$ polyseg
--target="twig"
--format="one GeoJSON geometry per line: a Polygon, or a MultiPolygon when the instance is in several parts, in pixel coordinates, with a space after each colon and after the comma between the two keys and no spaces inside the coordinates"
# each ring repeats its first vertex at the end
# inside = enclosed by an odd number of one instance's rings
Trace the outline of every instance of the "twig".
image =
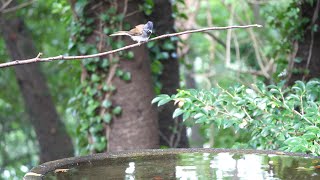
{"type": "Polygon", "coordinates": [[[138,10],[131,12],[127,14],[126,14],[124,18],[130,17],[131,16],[137,13],[141,12],[141,10],[138,10]]]}
{"type": "Polygon", "coordinates": [[[294,60],[296,57],[299,47],[299,45],[297,41],[294,41],[293,44],[293,48],[292,52],[289,56],[289,62],[286,70],[288,73],[287,77],[286,78],[287,82],[289,82],[289,80],[290,80],[292,76],[292,72],[294,67],[294,60]]]}
{"type": "Polygon", "coordinates": [[[206,0],[206,8],[207,6],[206,10],[207,20],[207,24],[208,26],[212,26],[212,18],[213,20],[211,13],[212,12],[210,8],[210,4],[209,0],[206,0]]]}
{"type": "MultiPolygon", "coordinates": [[[[231,42],[232,30],[230,29],[228,30],[227,31],[226,46],[226,53],[225,66],[228,67],[230,66],[231,60],[231,42]]],[[[231,12],[229,22],[229,24],[232,24],[233,23],[234,9],[235,9],[233,5],[231,5],[231,12]]]]}
{"type": "Polygon", "coordinates": [[[203,32],[205,33],[213,40],[217,42],[219,44],[225,48],[226,48],[226,44],[223,42],[225,41],[223,41],[215,35],[213,33],[209,32],[203,32]]]}
{"type": "Polygon", "coordinates": [[[30,0],[32,1],[25,2],[13,7],[5,9],[1,9],[0,12],[1,13],[6,14],[4,13],[9,13],[20,9],[30,5],[34,3],[36,0],[30,0]]]}
{"type": "Polygon", "coordinates": [[[140,46],[140,45],[148,42],[157,40],[170,37],[179,36],[185,34],[195,33],[200,32],[215,30],[225,30],[229,29],[244,28],[261,27],[263,26],[256,24],[252,24],[254,25],[237,26],[217,27],[211,27],[193,30],[189,30],[181,32],[176,33],[166,34],[152,38],[149,40],[145,42],[137,43],[120,48],[100,53],[88,55],[74,56],[68,56],[62,55],[51,57],[44,58],[36,57],[31,59],[21,60],[16,60],[9,62],[0,64],[0,68],[8,67],[18,65],[33,63],[38,62],[46,62],[60,60],[76,60],[99,57],[111,54],[121,51],[129,49],[135,47],[140,46]]]}
{"type": "MultiPolygon", "coordinates": [[[[309,120],[304,115],[300,114],[301,113],[295,110],[296,109],[291,109],[286,103],[284,98],[282,94],[281,93],[282,98],[281,96],[283,103],[283,104],[286,109],[291,111],[295,114],[299,116],[310,124],[312,125],[316,125],[313,123],[309,120]]],[[[282,101],[276,98],[277,97],[272,96],[271,98],[279,102],[280,102],[282,101]]]]}
{"type": "Polygon", "coordinates": [[[169,139],[159,130],[158,133],[159,131],[159,135],[162,139],[163,137],[163,139],[171,148],[171,144],[169,139]]]}
{"type": "Polygon", "coordinates": [[[261,55],[258,49],[259,49],[258,46],[257,40],[253,32],[254,31],[248,30],[250,36],[253,42],[253,45],[255,53],[256,58],[259,66],[264,76],[268,79],[270,78],[270,76],[267,71],[266,72],[265,66],[262,61],[261,55]]]}
{"type": "Polygon", "coordinates": [[[0,12],[4,10],[6,7],[10,5],[10,3],[14,0],[9,0],[5,2],[3,2],[3,4],[0,9],[0,12]]]}
{"type": "Polygon", "coordinates": [[[235,47],[236,57],[236,59],[240,65],[241,62],[239,61],[241,61],[240,48],[240,46],[238,42],[237,36],[233,33],[232,36],[233,34],[233,39],[235,47]]]}
{"type": "MultiPolygon", "coordinates": [[[[124,4],[123,13],[122,13],[124,17],[125,17],[127,13],[128,1],[129,0],[124,0],[124,4]]],[[[123,25],[123,19],[120,23],[120,25],[119,29],[122,29],[123,25]]]]}

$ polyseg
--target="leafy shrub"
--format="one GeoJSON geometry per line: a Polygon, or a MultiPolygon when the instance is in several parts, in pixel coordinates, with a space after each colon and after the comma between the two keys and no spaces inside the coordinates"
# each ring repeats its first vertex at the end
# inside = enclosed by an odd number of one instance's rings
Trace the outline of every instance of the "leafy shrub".
{"type": "Polygon", "coordinates": [[[310,153],[314,155],[320,155],[320,81],[316,80],[312,80],[306,83],[298,81],[291,87],[285,87],[284,83],[277,85],[271,85],[267,86],[262,83],[255,84],[250,87],[239,85],[225,89],[219,86],[210,90],[179,90],[177,94],[170,96],[164,94],[160,95],[153,99],[152,103],[158,103],[158,106],[165,104],[172,101],[178,106],[173,114],[173,118],[182,115],[184,120],[193,119],[195,123],[208,124],[213,123],[220,128],[225,128],[232,127],[236,130],[245,129],[251,133],[251,138],[249,142],[250,147],[260,149],[276,149],[293,152],[299,152],[310,153]]]}

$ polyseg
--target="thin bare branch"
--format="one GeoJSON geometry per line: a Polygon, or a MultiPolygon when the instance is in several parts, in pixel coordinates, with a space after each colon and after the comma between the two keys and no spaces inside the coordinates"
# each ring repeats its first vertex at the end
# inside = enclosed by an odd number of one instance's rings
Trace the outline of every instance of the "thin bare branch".
{"type": "Polygon", "coordinates": [[[3,2],[3,3],[0,9],[0,12],[4,10],[6,7],[10,5],[10,3],[14,0],[10,0],[3,2]]]}
{"type": "Polygon", "coordinates": [[[78,60],[83,59],[94,58],[103,56],[115,53],[121,51],[133,48],[139,46],[148,42],[170,37],[179,36],[185,34],[195,33],[200,32],[215,30],[224,30],[240,28],[246,28],[261,27],[263,26],[256,24],[252,24],[254,25],[235,26],[217,27],[211,27],[185,31],[176,33],[166,34],[155,37],[146,42],[137,43],[120,48],[100,53],[88,55],[72,56],[68,56],[62,55],[51,57],[44,58],[40,58],[41,55],[31,59],[19,60],[14,60],[6,63],[2,63],[0,64],[0,68],[8,67],[18,65],[33,63],[40,62],[47,62],[59,60],[78,60]]]}
{"type": "MultiPolygon", "coordinates": [[[[227,29],[226,45],[226,51],[225,66],[228,67],[230,66],[231,62],[231,43],[232,33],[232,29],[229,29],[228,31],[227,29]]],[[[231,8],[230,6],[231,11],[230,15],[229,24],[233,24],[233,22],[235,6],[231,5],[230,4],[231,8]]]]}
{"type": "Polygon", "coordinates": [[[34,3],[35,2],[37,1],[35,0],[30,0],[32,1],[25,2],[13,7],[4,9],[1,8],[0,13],[4,13],[2,14],[13,12],[25,7],[30,5],[34,3]]]}

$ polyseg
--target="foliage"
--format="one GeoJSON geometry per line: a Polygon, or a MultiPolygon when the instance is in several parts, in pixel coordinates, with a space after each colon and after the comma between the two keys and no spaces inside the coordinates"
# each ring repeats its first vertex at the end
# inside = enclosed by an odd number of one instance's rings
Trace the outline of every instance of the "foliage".
{"type": "MultiPolygon", "coordinates": [[[[18,89],[16,81],[8,81],[14,74],[12,69],[5,69],[0,72],[1,77],[0,82],[0,86],[2,90],[0,94],[0,154],[0,179],[19,179],[32,167],[36,165],[38,161],[38,157],[36,155],[38,151],[37,145],[35,141],[36,137],[31,125],[28,122],[22,105],[23,105],[19,90],[18,89]]],[[[0,58],[7,58],[4,54],[0,54],[0,58]]]]}
{"type": "Polygon", "coordinates": [[[251,132],[251,138],[249,143],[252,148],[265,149],[278,149],[293,152],[299,152],[310,153],[314,155],[320,155],[320,115],[319,111],[320,105],[320,81],[313,80],[306,83],[298,81],[291,87],[284,87],[283,84],[266,86],[262,83],[256,84],[251,87],[247,87],[242,85],[234,86],[228,89],[218,87],[211,90],[181,90],[175,95],[170,96],[166,95],[160,95],[151,102],[156,103],[160,106],[174,100],[178,107],[173,114],[174,118],[182,114],[184,120],[193,119],[194,123],[207,124],[213,123],[218,127],[222,129],[232,127],[237,131],[244,130],[251,132]]]}
{"type": "Polygon", "coordinates": [[[163,40],[163,43],[159,43],[153,42],[148,43],[147,46],[149,49],[149,53],[151,61],[151,71],[153,78],[154,87],[156,94],[160,94],[161,88],[162,90],[162,85],[159,80],[160,75],[162,74],[163,68],[162,62],[168,60],[170,56],[173,56],[177,54],[175,54],[176,46],[175,44],[178,39],[178,38],[173,37],[168,39],[163,40]]]}
{"type": "MultiPolygon", "coordinates": [[[[128,83],[131,81],[131,73],[122,69],[118,66],[119,60],[132,60],[134,57],[133,51],[119,52],[119,54],[101,58],[87,59],[82,61],[83,69],[82,74],[86,74],[82,78],[81,84],[77,89],[74,97],[70,98],[68,112],[76,121],[76,154],[83,155],[92,152],[101,152],[106,150],[108,140],[105,128],[109,126],[113,118],[121,114],[122,108],[113,104],[111,98],[117,87],[107,83],[107,79],[114,76],[119,78],[128,83]],[[110,69],[117,66],[115,75],[110,69]]],[[[103,39],[97,38],[95,43],[100,45],[102,40],[103,47],[119,48],[124,46],[124,42],[120,39],[113,41],[109,38],[104,38],[114,32],[120,30],[119,27],[126,29],[130,29],[130,25],[124,22],[124,14],[117,12],[115,3],[110,3],[110,8],[101,13],[98,18],[91,16],[86,9],[90,6],[89,1],[85,0],[75,2],[75,10],[78,18],[74,18],[71,23],[71,30],[72,40],[69,41],[69,52],[72,54],[91,54],[104,51],[91,42],[87,42],[88,37],[92,36],[93,30],[96,26],[96,22],[100,21],[103,27],[103,39]]],[[[162,66],[161,61],[169,59],[170,54],[167,52],[175,50],[174,44],[177,38],[166,39],[163,44],[159,45],[158,43],[152,42],[146,44],[150,51],[150,57],[152,60],[151,70],[153,75],[156,92],[160,92],[161,87],[158,78],[162,71],[162,66]]],[[[144,12],[147,16],[151,16],[154,5],[154,0],[148,0],[141,3],[140,10],[144,12]]]]}
{"type": "MultiPolygon", "coordinates": [[[[104,80],[105,76],[100,76],[101,71],[110,67],[110,64],[108,59],[93,58],[82,61],[84,73],[88,74],[80,85],[76,90],[76,95],[69,100],[69,104],[72,107],[67,110],[71,114],[77,119],[76,126],[76,154],[82,155],[87,154],[91,151],[101,152],[106,146],[106,138],[102,135],[103,131],[103,123],[107,116],[102,117],[96,113],[98,108],[101,107],[107,108],[111,107],[111,103],[106,100],[101,104],[97,99],[102,97],[107,90],[108,92],[110,88],[106,85],[102,88],[98,88],[102,81],[104,80]],[[89,137],[93,141],[89,142],[89,137]],[[100,73],[97,71],[100,70],[100,73]]],[[[91,54],[99,52],[94,45],[86,43],[86,38],[92,34],[95,19],[89,18],[85,12],[85,8],[88,7],[88,1],[84,0],[75,2],[75,7],[76,17],[72,20],[71,27],[71,34],[72,38],[70,39],[68,47],[71,54],[91,54]]],[[[115,13],[115,9],[110,9],[110,11],[104,15],[100,15],[101,19],[106,19],[115,13]]],[[[109,28],[104,29],[104,33],[109,33],[109,28]]]]}
{"type": "MultiPolygon", "coordinates": [[[[216,82],[222,87],[227,87],[232,86],[236,83],[247,84],[263,82],[270,83],[278,82],[288,75],[287,66],[289,61],[300,62],[300,59],[292,59],[293,43],[303,39],[304,27],[310,20],[301,18],[301,13],[300,8],[302,1],[296,0],[289,0],[269,1],[261,4],[257,4],[242,0],[230,0],[228,1],[201,1],[199,7],[191,6],[195,8],[189,10],[185,10],[190,18],[195,14],[195,26],[209,26],[211,24],[215,26],[223,26],[227,24],[248,24],[255,23],[262,24],[264,28],[256,30],[251,35],[249,30],[246,31],[238,30],[232,32],[230,52],[230,58],[231,62],[229,67],[226,62],[228,48],[225,46],[228,41],[228,35],[226,31],[217,31],[211,33],[217,38],[212,38],[212,35],[198,34],[192,34],[186,41],[186,46],[190,47],[185,56],[186,62],[182,69],[184,73],[191,74],[195,81],[196,87],[200,89],[211,89],[216,82]],[[265,78],[260,74],[250,73],[253,72],[261,72],[261,68],[264,68],[270,76],[265,78]],[[235,12],[232,16],[232,8],[235,12]]],[[[215,143],[226,137],[234,137],[233,128],[215,130],[215,126],[201,124],[201,128],[205,129],[203,134],[210,143],[212,137],[215,143]],[[214,133],[206,133],[210,131],[211,126],[214,133]],[[220,137],[218,134],[224,134],[220,137]],[[228,134],[224,133],[231,132],[228,134]]],[[[236,135],[243,135],[246,133],[240,129],[236,135]]],[[[234,139],[235,143],[240,142],[245,143],[245,141],[234,139]]],[[[221,145],[214,143],[214,148],[221,145]]],[[[315,3],[312,0],[307,3],[315,3]]],[[[225,147],[231,147],[228,143],[225,147]]]]}
{"type": "MultiPolygon", "coordinates": [[[[82,74],[80,86],[76,89],[74,97],[70,98],[69,103],[68,113],[76,122],[76,128],[75,132],[76,138],[76,154],[81,155],[97,152],[102,152],[106,150],[108,141],[106,131],[115,116],[119,116],[123,108],[114,104],[111,99],[117,88],[108,81],[114,77],[118,78],[128,83],[131,81],[131,73],[123,69],[119,65],[120,59],[130,61],[135,57],[133,51],[123,51],[116,54],[99,58],[87,59],[82,61],[82,74]],[[115,71],[112,70],[114,67],[115,71]]],[[[119,38],[116,42],[106,36],[121,29],[118,28],[130,29],[130,25],[124,22],[124,14],[117,11],[116,1],[111,2],[106,2],[107,7],[103,12],[99,12],[99,16],[94,15],[88,10],[92,5],[90,1],[82,0],[74,3],[76,15],[71,23],[71,36],[68,47],[71,54],[92,54],[112,49],[123,47],[125,42],[119,38]],[[99,36],[95,35],[97,31],[99,36]],[[87,39],[95,39],[90,41],[87,39]]],[[[149,9],[151,5],[146,5],[149,9]]]]}
{"type": "MultiPolygon", "coordinates": [[[[244,0],[231,0],[229,1],[201,1],[198,9],[192,10],[184,10],[190,13],[196,12],[195,19],[195,26],[210,26],[210,23],[215,26],[222,26],[234,24],[250,24],[255,23],[262,24],[264,28],[256,30],[251,35],[250,30],[238,30],[232,31],[232,37],[228,40],[228,31],[222,31],[212,32],[209,36],[201,34],[195,34],[191,35],[186,44],[191,48],[186,55],[193,70],[196,74],[195,78],[198,85],[202,88],[209,88],[214,84],[218,82],[223,86],[227,86],[236,82],[247,83],[261,81],[278,82],[284,78],[287,74],[286,70],[293,50],[293,42],[303,40],[304,26],[311,20],[301,17],[300,7],[302,2],[299,0],[286,0],[272,1],[259,4],[255,4],[244,0]],[[226,63],[228,49],[226,45],[230,39],[230,65],[226,63]],[[270,76],[265,77],[260,74],[251,73],[251,72],[260,72],[263,68],[270,76]],[[216,37],[212,39],[212,34],[216,37]]],[[[292,60],[299,63],[301,60],[296,58],[292,60]]],[[[315,2],[311,0],[309,3],[315,2]]]]}
{"type": "MultiPolygon", "coordinates": [[[[255,54],[250,35],[247,30],[232,30],[232,37],[230,40],[230,65],[226,65],[226,53],[228,49],[226,46],[228,34],[228,31],[214,31],[206,33],[199,33],[191,34],[189,38],[185,42],[184,48],[189,46],[189,49],[185,55],[185,68],[190,70],[185,72],[194,73],[194,78],[198,87],[207,89],[211,88],[214,83],[218,82],[223,86],[227,86],[239,81],[244,82],[251,82],[257,80],[248,73],[239,73],[254,70],[258,70],[260,68],[255,60],[255,54]],[[238,41],[238,47],[233,43],[238,41]]],[[[241,25],[255,23],[256,22],[252,14],[252,10],[247,2],[236,0],[229,1],[193,1],[195,2],[199,2],[198,9],[196,7],[185,10],[189,17],[195,16],[195,21],[191,27],[184,27],[184,24],[188,24],[188,20],[182,22],[180,26],[181,29],[188,29],[192,28],[214,26],[241,25]],[[235,13],[232,15],[230,11],[231,7],[235,8],[235,13]]],[[[259,38],[262,42],[267,34],[269,29],[262,29],[254,30],[254,34],[262,38],[259,38]]]]}
{"type": "MultiPolygon", "coordinates": [[[[179,37],[173,37],[165,39],[155,42],[157,41],[148,42],[147,46],[149,50],[149,54],[151,61],[151,72],[153,80],[155,93],[160,94],[162,87],[162,85],[159,79],[163,71],[163,65],[162,63],[168,60],[170,60],[170,58],[175,59],[177,58],[177,42],[181,40],[180,39],[179,37]]],[[[172,16],[175,20],[179,19],[187,17],[186,16],[181,10],[179,12],[178,5],[182,6],[184,5],[184,1],[182,0],[178,0],[180,1],[173,1],[172,4],[172,16]]],[[[153,0],[145,1],[145,2],[143,6],[144,13],[147,15],[152,16],[153,11],[154,10],[149,8],[153,8],[154,4],[153,0]]],[[[155,29],[155,34],[151,35],[153,36],[160,35],[157,31],[157,29],[155,29]]],[[[173,26],[170,32],[164,32],[167,33],[172,33],[174,30],[173,26]]]]}
{"type": "MultiPolygon", "coordinates": [[[[319,138],[318,101],[318,81],[312,81],[305,84],[301,82],[292,87],[288,88],[282,86],[267,86],[260,83],[250,88],[243,86],[239,86],[228,89],[224,89],[220,87],[209,90],[180,90],[177,95],[171,97],[162,95],[155,99],[162,104],[174,100],[181,106],[174,115],[183,115],[187,123],[192,124],[196,122],[202,124],[203,136],[209,137],[214,134],[217,147],[232,147],[236,142],[240,148],[248,141],[248,133],[251,134],[249,146],[255,148],[279,149],[319,154],[319,141],[313,138],[319,138]],[[211,130],[211,124],[215,124],[213,134],[211,130]],[[301,97],[303,101],[297,100],[301,97]]],[[[42,69],[48,80],[48,84],[58,110],[74,139],[77,146],[77,155],[86,154],[90,151],[100,152],[106,147],[107,141],[104,137],[101,124],[108,125],[114,116],[121,113],[121,107],[115,105],[107,98],[99,99],[107,93],[111,94],[115,91],[116,87],[103,84],[110,67],[119,59],[98,59],[84,60],[81,67],[78,61],[61,61],[57,63],[41,63],[42,69]],[[81,72],[87,72],[91,75],[80,82],[81,72]],[[107,111],[101,116],[96,114],[102,107],[107,111]],[[89,143],[89,136],[93,141],[89,143]]],[[[292,42],[302,40],[303,27],[309,20],[300,18],[299,4],[303,1],[295,0],[281,0],[260,4],[258,16],[253,13],[253,5],[244,0],[213,1],[200,1],[200,6],[198,10],[194,7],[185,6],[183,0],[173,0],[173,15],[181,22],[183,18],[191,17],[189,9],[196,12],[195,27],[177,27],[181,29],[195,28],[199,26],[207,26],[211,23],[215,26],[224,26],[230,23],[237,24],[262,21],[264,28],[254,32],[259,43],[260,54],[266,57],[268,63],[274,60],[277,70],[271,82],[277,80],[278,75],[287,67],[288,57],[292,50],[292,42]],[[235,8],[235,15],[231,16],[230,6],[235,8]]],[[[232,42],[239,42],[239,47],[231,43],[231,62],[233,69],[224,65],[225,59],[227,32],[223,31],[212,32],[221,42],[216,41],[206,34],[192,34],[189,40],[166,39],[162,47],[156,42],[147,43],[152,61],[151,66],[155,81],[155,89],[158,94],[162,85],[156,80],[162,71],[162,61],[167,60],[169,55],[166,51],[171,51],[176,42],[183,42],[183,47],[190,46],[186,56],[179,57],[186,66],[181,67],[192,69],[190,73],[195,77],[198,87],[210,89],[217,81],[222,87],[227,87],[237,81],[243,83],[265,79],[249,73],[239,73],[238,70],[260,70],[251,38],[247,31],[233,31],[232,42]],[[239,52],[240,58],[236,57],[239,52]]],[[[99,51],[96,47],[85,42],[86,38],[92,33],[94,20],[85,16],[87,0],[77,0],[74,11],[80,19],[72,19],[71,8],[67,0],[48,0],[46,1],[36,1],[30,6],[19,10],[17,14],[24,19],[33,37],[38,50],[46,56],[69,53],[74,54],[91,54],[99,51]]],[[[0,166],[6,168],[6,172],[0,167],[0,178],[18,178],[37,163],[37,149],[36,138],[25,114],[22,99],[15,79],[13,70],[9,68],[0,71],[0,112],[1,116],[0,121],[0,146],[6,148],[1,148],[0,161],[0,166]]],[[[98,18],[110,23],[111,26],[104,26],[102,34],[107,35],[117,30],[124,16],[116,13],[114,8],[110,8],[98,18]]],[[[154,5],[153,0],[146,0],[141,5],[141,9],[148,17],[152,12],[154,5]]],[[[115,75],[126,81],[130,81],[131,73],[118,68],[115,75]]],[[[4,42],[0,38],[0,62],[9,59],[5,52],[4,42]]],[[[113,42],[108,38],[104,38],[105,44],[114,48],[120,47],[124,45],[122,41],[113,42]]],[[[135,56],[129,51],[120,53],[121,57],[130,60],[135,56]]],[[[130,29],[128,25],[124,24],[122,29],[130,29]]],[[[306,0],[311,4],[316,0],[306,0]]],[[[294,59],[296,63],[302,60],[294,59]]]]}
{"type": "MultiPolygon", "coordinates": [[[[264,8],[262,13],[266,20],[268,26],[273,29],[277,30],[277,34],[278,38],[273,38],[270,42],[270,47],[265,47],[265,52],[267,56],[276,60],[278,65],[276,73],[274,74],[274,78],[277,79],[277,76],[283,76],[288,74],[285,74],[285,69],[287,69],[288,61],[288,54],[292,53],[293,47],[294,42],[301,41],[303,40],[303,35],[306,24],[311,20],[301,16],[301,10],[300,12],[301,0],[292,0],[288,3],[287,2],[283,3],[275,3],[265,7],[264,8]],[[269,15],[273,13],[273,16],[269,15]]],[[[297,63],[301,62],[301,60],[296,58],[297,59],[292,59],[297,63]]],[[[312,4],[312,0],[308,2],[312,4]]]]}
{"type": "MultiPolygon", "coordinates": [[[[38,163],[39,159],[37,155],[38,151],[38,147],[36,135],[26,113],[21,94],[15,76],[13,67],[0,70],[0,85],[1,89],[0,98],[0,133],[1,131],[0,140],[0,179],[22,179],[24,174],[38,163]]],[[[22,17],[32,37],[38,52],[34,52],[35,56],[41,51],[45,56],[51,56],[66,53],[67,41],[69,37],[68,28],[69,17],[71,17],[70,7],[66,0],[49,0],[47,1],[37,1],[26,7],[18,10],[16,13],[18,17],[22,17]]],[[[56,63],[41,63],[42,71],[46,76],[50,92],[55,102],[60,102],[55,104],[58,111],[61,116],[61,120],[64,120],[70,133],[72,132],[72,123],[65,113],[69,97],[71,97],[74,89],[77,85],[75,79],[80,77],[77,74],[79,68],[74,67],[75,62],[62,62],[56,63]]],[[[6,53],[5,43],[0,36],[0,59],[2,63],[11,59],[6,53]]],[[[23,3],[24,1],[18,1],[23,3]]]]}

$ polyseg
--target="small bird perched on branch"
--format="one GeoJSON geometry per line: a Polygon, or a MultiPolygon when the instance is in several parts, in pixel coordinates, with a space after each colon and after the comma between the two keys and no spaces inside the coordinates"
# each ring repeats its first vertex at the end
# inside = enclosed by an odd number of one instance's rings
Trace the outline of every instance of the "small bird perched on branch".
{"type": "Polygon", "coordinates": [[[109,36],[123,36],[121,35],[129,36],[131,37],[133,41],[137,41],[139,43],[147,41],[152,33],[153,27],[153,23],[150,21],[149,21],[145,24],[141,24],[134,27],[136,28],[134,28],[129,31],[119,31],[112,34],[109,36]]]}

